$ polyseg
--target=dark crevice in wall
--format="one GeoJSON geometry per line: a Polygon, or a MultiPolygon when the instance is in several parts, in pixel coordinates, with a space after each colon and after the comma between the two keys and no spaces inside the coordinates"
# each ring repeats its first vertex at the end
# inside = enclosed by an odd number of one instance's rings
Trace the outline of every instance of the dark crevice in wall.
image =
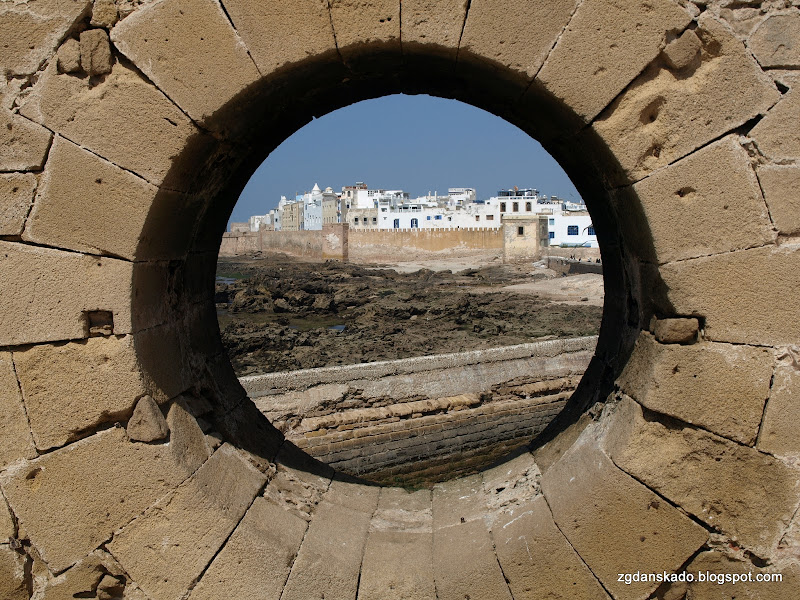
{"type": "Polygon", "coordinates": [[[459,56],[464,32],[466,27],[468,17],[471,6],[471,0],[465,0],[465,11],[461,29],[460,31],[456,53],[454,70],[458,63],[459,56]]]}
{"type": "Polygon", "coordinates": [[[224,0],[219,0],[219,5],[236,36],[245,48],[247,53],[247,54],[259,75],[264,76],[260,69],[258,65],[254,59],[249,49],[239,34],[238,30],[231,17],[227,9],[224,4],[224,0]]]}

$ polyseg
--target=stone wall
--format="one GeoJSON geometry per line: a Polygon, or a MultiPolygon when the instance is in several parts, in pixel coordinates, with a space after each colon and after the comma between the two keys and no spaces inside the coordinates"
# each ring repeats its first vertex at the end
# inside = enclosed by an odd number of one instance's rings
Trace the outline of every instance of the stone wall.
{"type": "Polygon", "coordinates": [[[381,482],[418,482],[447,478],[485,466],[536,437],[562,408],[578,383],[593,353],[596,337],[538,342],[524,345],[342,367],[332,367],[245,377],[239,380],[259,409],[288,439],[313,456],[342,471],[381,482]]]}
{"type": "Polygon", "coordinates": [[[166,599],[359,597],[476,598],[792,598],[800,596],[800,537],[797,416],[800,412],[798,287],[800,283],[796,194],[800,153],[797,78],[800,10],[786,2],[595,0],[524,2],[441,0],[307,1],[193,0],[37,0],[0,6],[0,282],[0,598],[56,597],[166,599]],[[605,310],[596,351],[579,386],[529,451],[488,471],[417,492],[359,484],[297,450],[256,410],[232,372],[214,324],[213,279],[221,236],[236,199],[258,163],[308,120],[359,100],[401,91],[459,99],[499,115],[540,141],[567,171],[589,208],[603,251],[605,310]],[[620,582],[619,572],[678,573],[782,574],[782,583],[620,582]]]}

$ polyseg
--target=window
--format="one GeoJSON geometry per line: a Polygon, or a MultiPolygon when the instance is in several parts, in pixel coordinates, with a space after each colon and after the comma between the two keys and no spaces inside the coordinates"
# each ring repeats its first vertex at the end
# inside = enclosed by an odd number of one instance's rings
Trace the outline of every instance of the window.
{"type": "Polygon", "coordinates": [[[480,221],[480,215],[476,215],[475,217],[475,221],[477,222],[480,221]]]}
{"type": "Polygon", "coordinates": [[[354,219],[354,224],[358,225],[357,224],[359,223],[359,219],[360,218],[356,217],[354,219]]]}
{"type": "Polygon", "coordinates": [[[431,220],[431,216],[430,215],[426,217],[427,220],[431,220]]]}
{"type": "Polygon", "coordinates": [[[486,215],[486,220],[490,221],[494,220],[494,215],[489,214],[491,215],[486,215]]]}
{"type": "Polygon", "coordinates": [[[519,203],[517,202],[513,202],[512,205],[513,212],[519,212],[519,203]]]}
{"type": "Polygon", "coordinates": [[[518,226],[517,231],[517,235],[519,236],[523,236],[524,234],[524,227],[522,226],[518,226]]]}
{"type": "Polygon", "coordinates": [[[501,213],[506,212],[506,204],[505,202],[501,202],[500,205],[500,211],[501,213]]]}
{"type": "Polygon", "coordinates": [[[554,239],[555,237],[555,232],[551,231],[549,233],[549,239],[554,239]]]}
{"type": "Polygon", "coordinates": [[[372,218],[372,223],[375,224],[377,224],[377,218],[375,217],[372,218]]]}
{"type": "Polygon", "coordinates": [[[442,220],[442,215],[437,215],[433,218],[435,218],[435,220],[442,220]]]}
{"type": "Polygon", "coordinates": [[[532,206],[531,202],[526,202],[526,210],[527,212],[531,212],[532,210],[532,206]]]}
{"type": "Polygon", "coordinates": [[[555,225],[555,219],[553,218],[549,218],[548,220],[548,224],[551,226],[555,225]]]}
{"type": "Polygon", "coordinates": [[[400,228],[400,220],[398,219],[394,219],[393,226],[395,228],[400,228]]]}
{"type": "Polygon", "coordinates": [[[579,235],[579,227],[576,225],[569,225],[567,228],[567,235],[579,235]]]}
{"type": "Polygon", "coordinates": [[[417,228],[419,227],[418,220],[417,218],[412,218],[411,221],[411,228],[417,228]]]}
{"type": "Polygon", "coordinates": [[[587,234],[591,236],[595,236],[596,235],[594,226],[593,225],[589,225],[587,229],[587,234]]]}

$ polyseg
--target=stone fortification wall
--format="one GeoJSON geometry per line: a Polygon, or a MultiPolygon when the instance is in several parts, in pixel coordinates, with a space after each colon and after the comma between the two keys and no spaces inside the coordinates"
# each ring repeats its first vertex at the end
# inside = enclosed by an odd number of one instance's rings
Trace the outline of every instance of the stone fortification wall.
{"type": "Polygon", "coordinates": [[[0,2],[0,427],[0,598],[15,600],[38,598],[216,599],[221,598],[515,598],[538,597],[624,600],[800,597],[800,436],[799,308],[800,254],[797,190],[800,185],[800,11],[793,2],[650,0],[470,0],[284,0],[31,0],[0,2]],[[535,138],[561,163],[586,201],[603,248],[605,311],[596,351],[579,386],[531,449],[489,471],[416,492],[361,484],[316,461],[286,441],[246,396],[224,353],[215,323],[212,283],[220,239],[240,191],[258,163],[310,119],[359,100],[399,92],[456,98],[501,116],[535,138]],[[620,581],[619,573],[679,574],[753,575],[740,583],[620,581]],[[782,582],[756,582],[762,575],[782,575],[782,582]]]}
{"type": "Polygon", "coordinates": [[[356,475],[369,474],[372,481],[435,479],[445,471],[450,474],[473,470],[494,460],[534,438],[557,415],[575,388],[594,351],[596,337],[555,340],[501,348],[356,365],[252,376],[240,380],[257,407],[297,446],[331,466],[356,475]]]}
{"type": "Polygon", "coordinates": [[[410,257],[432,256],[446,254],[466,255],[494,250],[501,251],[503,247],[503,235],[501,229],[476,228],[463,228],[461,229],[426,229],[380,230],[351,229],[349,243],[351,260],[360,261],[389,261],[406,260],[410,257]]]}

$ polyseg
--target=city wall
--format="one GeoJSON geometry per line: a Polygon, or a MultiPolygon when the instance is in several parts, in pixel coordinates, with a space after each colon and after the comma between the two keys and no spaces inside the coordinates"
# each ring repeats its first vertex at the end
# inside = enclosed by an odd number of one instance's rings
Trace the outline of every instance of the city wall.
{"type": "Polygon", "coordinates": [[[226,232],[223,236],[219,256],[233,256],[257,251],[280,252],[297,257],[320,260],[323,255],[324,240],[333,228],[348,229],[346,249],[352,261],[394,261],[407,259],[411,256],[433,256],[444,253],[466,255],[488,251],[503,251],[503,229],[475,228],[451,229],[418,229],[372,230],[348,228],[342,223],[322,230],[295,231],[226,232]]]}
{"type": "Polygon", "coordinates": [[[597,337],[586,337],[382,362],[251,376],[239,380],[259,409],[291,441],[311,455],[340,470],[384,483],[413,482],[436,480],[438,475],[470,471],[491,463],[539,434],[563,407],[579,381],[594,352],[597,337]]]}

